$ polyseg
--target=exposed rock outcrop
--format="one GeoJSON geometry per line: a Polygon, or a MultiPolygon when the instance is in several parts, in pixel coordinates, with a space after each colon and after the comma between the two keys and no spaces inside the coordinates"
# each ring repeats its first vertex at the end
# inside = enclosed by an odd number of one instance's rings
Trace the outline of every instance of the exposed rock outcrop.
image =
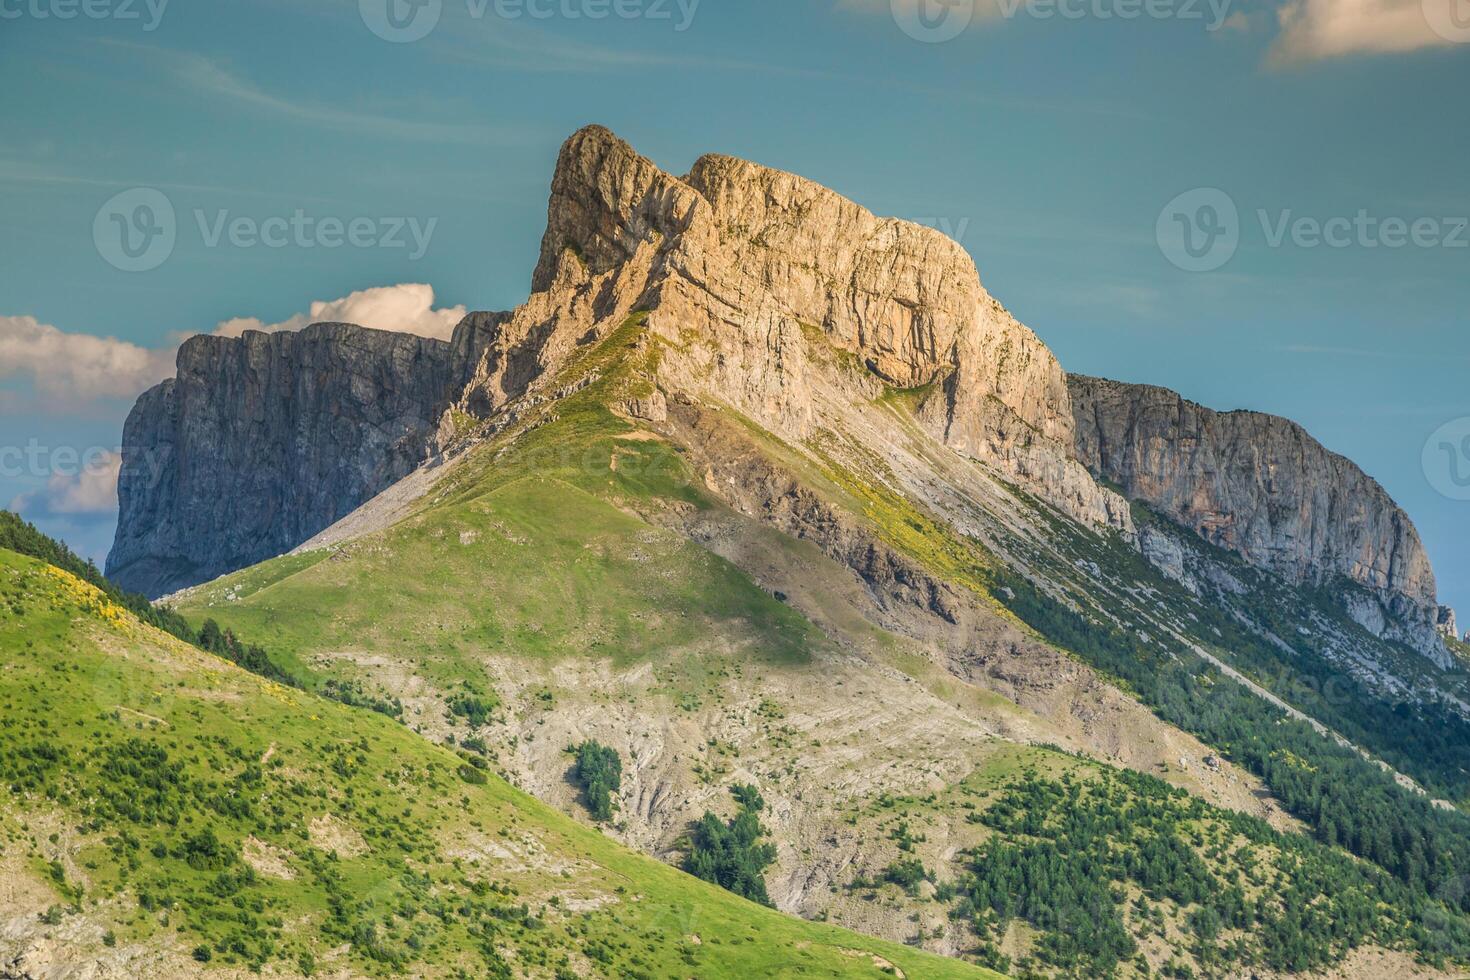
{"type": "Polygon", "coordinates": [[[1330,585],[1341,576],[1369,590],[1384,607],[1385,617],[1363,607],[1361,600],[1343,600],[1364,627],[1403,641],[1438,662],[1447,663],[1448,655],[1436,629],[1440,619],[1433,571],[1415,526],[1384,489],[1351,461],[1326,449],[1293,421],[1254,412],[1215,412],[1166,389],[1073,375],[1069,378],[1079,456],[1093,473],[1199,533],[1204,538],[1294,582],[1330,585]]]}
{"type": "Polygon", "coordinates": [[[450,343],[343,324],[315,324],[297,333],[248,332],[239,338],[198,336],[179,348],[177,376],[141,396],[125,424],[118,533],[107,564],[108,575],[126,588],[157,596],[280,554],[343,516],[418,466],[435,447],[444,411],[458,393],[496,323],[494,315],[468,317],[450,343]]]}
{"type": "Polygon", "coordinates": [[[726,156],[704,156],[683,179],[667,174],[604,128],[588,127],[567,140],[559,158],[532,295],[491,347],[460,405],[468,412],[494,411],[581,344],[605,335],[636,309],[647,312],[650,329],[664,341],[652,383],[728,403],[772,431],[797,442],[889,389],[920,389],[919,417],[930,432],[955,449],[989,464],[1081,521],[1128,525],[1127,508],[1116,495],[1099,487],[1072,454],[1072,417],[1064,373],[1048,349],[984,290],[969,256],[956,242],[929,228],[873,214],[812,181],[726,156]],[[851,357],[860,373],[815,378],[813,343],[851,357]]]}

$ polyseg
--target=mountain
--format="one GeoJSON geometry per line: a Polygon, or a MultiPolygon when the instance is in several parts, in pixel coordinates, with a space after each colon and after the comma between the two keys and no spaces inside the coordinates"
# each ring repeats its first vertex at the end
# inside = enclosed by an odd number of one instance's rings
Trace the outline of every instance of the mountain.
{"type": "MultiPolygon", "coordinates": [[[[1255,456],[1236,448],[1232,417],[1206,414],[1183,427],[1066,375],[1046,347],[986,291],[965,251],[939,233],[873,214],[808,180],[723,156],[702,157],[684,178],[667,174],[606,130],[592,126],[569,139],[558,160],[531,297],[516,310],[471,318],[487,327],[454,363],[455,392],[432,385],[396,404],[423,424],[412,473],[352,484],[364,502],[332,524],[324,506],[308,521],[264,511],[249,524],[285,553],[170,598],[191,621],[214,618],[292,666],[309,689],[347,688],[398,706],[406,726],[441,746],[476,745],[508,780],[562,810],[591,820],[583,795],[566,781],[566,748],[593,740],[617,752],[624,774],[609,834],[675,864],[691,861],[691,824],[729,803],[731,786],[756,786],[776,851],[764,884],[778,909],[1026,975],[1336,971],[1342,976],[1436,975],[1470,959],[1470,816],[1470,680],[1457,649],[1422,642],[1420,613],[1438,604],[1417,537],[1394,503],[1287,423],[1255,456]]],[[[161,453],[186,470],[192,457],[222,486],[238,473],[207,452],[261,459],[260,479],[300,499],[314,478],[243,426],[219,447],[161,453]]],[[[129,520],[162,494],[126,479],[119,541],[174,534],[214,549],[227,533],[129,520]]],[[[387,474],[361,405],[341,400],[330,422],[387,474]]],[[[146,459],[161,411],[144,397],[124,456],[146,459]]],[[[200,383],[200,397],[228,415],[240,378],[226,370],[200,383]]],[[[282,385],[283,413],[321,422],[315,397],[282,385]]],[[[315,336],[328,347],[356,331],[326,325],[315,336]]],[[[202,512],[185,493],[175,512],[202,512]]]]}

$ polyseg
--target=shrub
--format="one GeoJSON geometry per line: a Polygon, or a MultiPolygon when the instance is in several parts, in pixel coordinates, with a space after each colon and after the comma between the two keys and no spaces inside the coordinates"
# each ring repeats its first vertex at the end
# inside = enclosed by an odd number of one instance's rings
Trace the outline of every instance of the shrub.
{"type": "Polygon", "coordinates": [[[620,787],[621,777],[621,762],[616,750],[589,739],[575,748],[576,758],[572,771],[573,780],[582,788],[586,805],[594,819],[604,821],[612,819],[613,799],[620,787]]]}
{"type": "Polygon", "coordinates": [[[772,906],[763,877],[764,871],[776,859],[776,848],[763,840],[767,833],[758,816],[765,803],[753,786],[737,785],[730,790],[742,806],[735,819],[724,822],[708,811],[692,826],[689,851],[684,863],[684,870],[693,875],[760,904],[772,906]]]}

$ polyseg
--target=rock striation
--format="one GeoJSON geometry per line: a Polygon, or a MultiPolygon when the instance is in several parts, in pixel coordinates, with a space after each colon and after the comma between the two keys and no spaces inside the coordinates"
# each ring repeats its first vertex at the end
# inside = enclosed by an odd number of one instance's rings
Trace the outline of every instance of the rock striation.
{"type": "Polygon", "coordinates": [[[488,351],[460,406],[482,414],[506,403],[577,347],[610,332],[634,311],[646,311],[648,327],[664,342],[652,385],[728,404],[780,436],[800,442],[820,428],[841,428],[843,414],[860,410],[885,390],[912,389],[921,396],[918,417],[930,432],[952,448],[991,465],[1080,521],[1128,526],[1128,511],[1120,497],[1098,486],[1072,453],[1073,421],[1064,373],[1051,352],[982,288],[972,258],[957,243],[931,228],[880,217],[810,180],[726,156],[706,155],[682,178],[666,173],[601,126],[571,136],[559,155],[532,297],[488,351]],[[822,352],[845,355],[862,368],[856,375],[821,371],[822,352]]]}
{"type": "Polygon", "coordinates": [[[1375,595],[1386,615],[1345,597],[1344,603],[1370,631],[1400,639],[1442,663],[1448,656],[1436,630],[1442,620],[1431,563],[1413,523],[1380,485],[1349,460],[1326,449],[1295,422],[1251,411],[1215,412],[1164,388],[1073,375],[1069,379],[1079,457],[1094,474],[1198,533],[1201,537],[1293,582],[1329,586],[1345,578],[1375,595]]]}
{"type": "Polygon", "coordinates": [[[248,332],[238,338],[198,335],[179,348],[176,376],[141,395],[124,426],[119,523],[106,573],[125,588],[156,597],[283,553],[346,514],[417,467],[435,448],[444,411],[458,394],[497,320],[490,315],[467,318],[450,343],[342,324],[314,324],[297,333],[248,332]]]}

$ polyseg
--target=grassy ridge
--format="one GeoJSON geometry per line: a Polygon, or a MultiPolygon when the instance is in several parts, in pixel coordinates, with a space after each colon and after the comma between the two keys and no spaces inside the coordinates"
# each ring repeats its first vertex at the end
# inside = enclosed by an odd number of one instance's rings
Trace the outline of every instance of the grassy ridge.
{"type": "Polygon", "coordinates": [[[337,551],[283,556],[192,591],[178,609],[195,622],[212,616],[305,674],[311,670],[298,653],[347,650],[403,656],[441,687],[486,683],[479,657],[498,653],[543,658],[606,656],[621,664],[678,651],[734,653],[771,666],[803,664],[826,638],[805,618],[754,584],[740,569],[675,533],[663,531],[633,515],[646,507],[711,507],[677,448],[643,433],[608,409],[608,404],[642,389],[636,357],[626,353],[639,337],[640,318],[635,317],[564,372],[564,381],[595,380],[555,404],[555,414],[499,438],[463,462],[413,516],[392,527],[349,543],[337,551]]]}
{"type": "Polygon", "coordinates": [[[286,964],[303,973],[342,966],[366,974],[571,976],[580,971],[618,977],[882,976],[874,957],[923,977],[985,976],[972,967],[772,913],[627,851],[384,718],[262,680],[145,626],[101,592],[55,567],[0,550],[0,648],[12,652],[0,673],[0,776],[9,793],[0,813],[0,858],[53,896],[38,929],[84,915],[104,926],[94,947],[169,949],[214,964],[286,964]]]}

